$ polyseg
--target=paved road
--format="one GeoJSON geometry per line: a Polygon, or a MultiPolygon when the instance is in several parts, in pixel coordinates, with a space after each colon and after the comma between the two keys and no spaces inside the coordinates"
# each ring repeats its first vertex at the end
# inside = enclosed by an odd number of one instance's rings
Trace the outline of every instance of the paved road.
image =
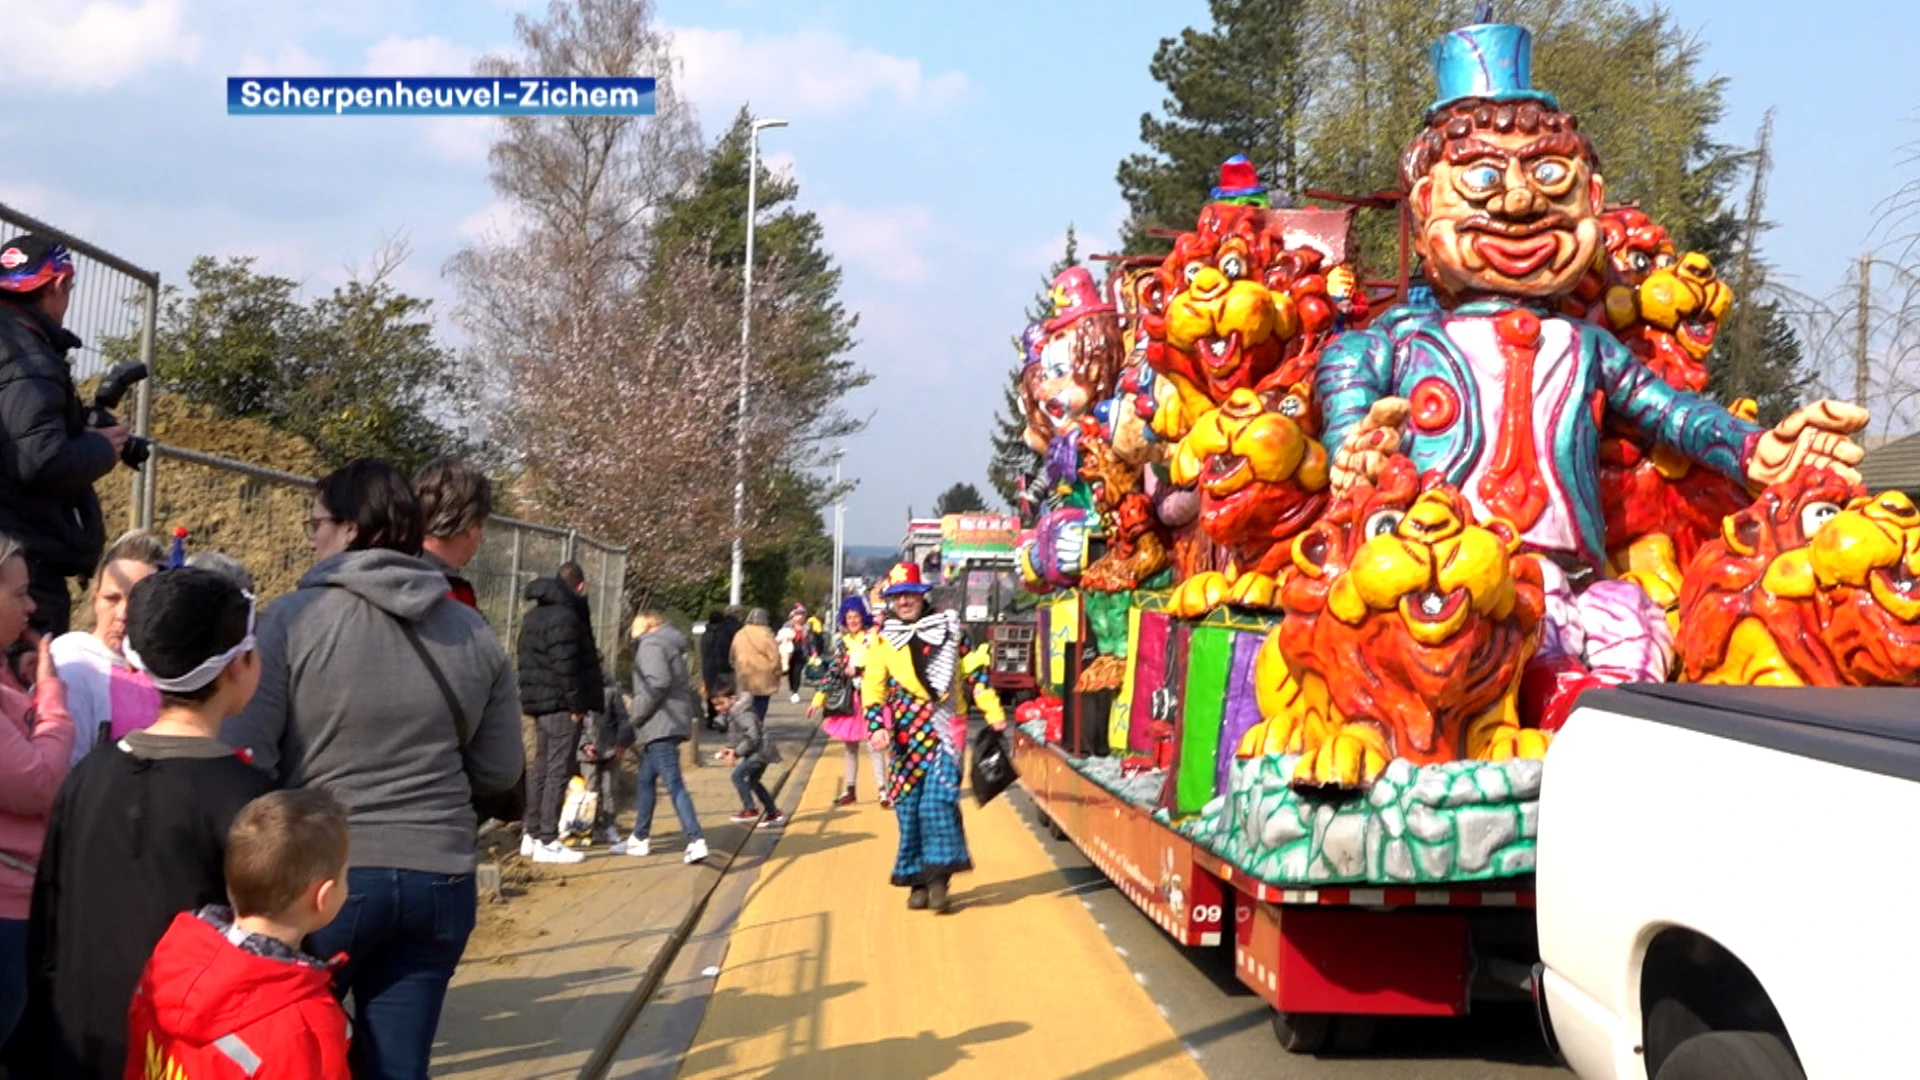
{"type": "Polygon", "coordinates": [[[966,834],[977,869],[956,879],[952,915],[907,910],[905,891],[887,883],[896,840],[895,818],[871,803],[832,808],[838,777],[828,755],[814,768],[791,824],[745,899],[694,1036],[681,1061],[680,1080],[1099,1080],[1116,1077],[1204,1080],[1204,1075],[1008,804],[966,809],[966,834]]]}
{"type": "Polygon", "coordinates": [[[1367,1056],[1343,1059],[1298,1057],[1280,1051],[1271,1031],[1269,1006],[1235,979],[1230,943],[1216,950],[1184,950],[1148,920],[1068,841],[1056,841],[1034,825],[1034,808],[1022,791],[1011,793],[1023,821],[1057,867],[1211,1080],[1529,1080],[1572,1076],[1545,1052],[1529,1007],[1505,1007],[1450,1021],[1383,1021],[1367,1056]]]}
{"type": "MultiPolygon", "coordinates": [[[[658,850],[646,858],[615,857],[595,845],[584,863],[536,866],[516,856],[518,829],[503,830],[492,842],[502,847],[508,899],[482,905],[480,923],[451,985],[435,1047],[433,1076],[461,1080],[560,1080],[574,1077],[617,1020],[648,967],[697,899],[713,885],[728,852],[751,839],[729,879],[763,859],[775,842],[770,830],[746,837],[747,830],[725,820],[739,802],[724,767],[705,765],[684,770],[713,853],[705,866],[685,866],[679,825],[663,794],[657,805],[654,826],[658,850]]],[[[777,699],[769,715],[769,733],[804,782],[805,748],[817,729],[803,717],[803,707],[777,699]]],[[[632,761],[621,783],[619,824],[633,823],[632,761]]],[[[697,750],[704,762],[724,743],[719,733],[702,732],[697,750]]]]}

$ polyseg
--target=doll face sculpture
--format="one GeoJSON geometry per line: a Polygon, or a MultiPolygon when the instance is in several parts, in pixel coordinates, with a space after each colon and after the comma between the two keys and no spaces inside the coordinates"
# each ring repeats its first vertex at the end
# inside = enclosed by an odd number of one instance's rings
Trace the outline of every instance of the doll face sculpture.
{"type": "Polygon", "coordinates": [[[1449,300],[1493,296],[1546,300],[1568,295],[1602,250],[1603,234],[1599,218],[1605,191],[1590,145],[1572,118],[1540,101],[1498,102],[1470,98],[1438,111],[1403,156],[1403,173],[1415,222],[1414,242],[1436,291],[1449,300]]]}
{"type": "Polygon", "coordinates": [[[1037,453],[1045,453],[1053,438],[1076,428],[1080,420],[1095,403],[1111,398],[1125,354],[1118,315],[1113,305],[1103,300],[1085,267],[1072,267],[1058,275],[1053,284],[1054,316],[1046,322],[1022,372],[1022,389],[1027,419],[1026,442],[1037,453]]]}

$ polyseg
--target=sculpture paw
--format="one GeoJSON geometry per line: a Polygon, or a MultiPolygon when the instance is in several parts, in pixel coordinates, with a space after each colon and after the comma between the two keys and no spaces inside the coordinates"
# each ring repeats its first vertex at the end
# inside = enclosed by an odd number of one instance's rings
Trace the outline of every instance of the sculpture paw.
{"type": "Polygon", "coordinates": [[[1213,611],[1226,599],[1230,588],[1228,580],[1223,573],[1209,571],[1194,576],[1181,583],[1168,602],[1167,610],[1170,615],[1179,618],[1201,618],[1213,611]]]}
{"type": "Polygon", "coordinates": [[[1552,737],[1549,732],[1528,728],[1504,727],[1490,734],[1487,743],[1477,756],[1480,760],[1499,761],[1515,759],[1541,759],[1545,757],[1552,737]]]}
{"type": "Polygon", "coordinates": [[[1236,757],[1244,758],[1301,753],[1304,749],[1305,725],[1294,716],[1277,716],[1258,723],[1244,735],[1236,750],[1236,757]]]}
{"type": "Polygon", "coordinates": [[[1237,607],[1258,610],[1277,610],[1280,606],[1280,587],[1272,576],[1255,572],[1241,574],[1233,583],[1228,596],[1228,603],[1237,607]]]}
{"type": "Polygon", "coordinates": [[[1295,788],[1333,788],[1362,790],[1370,786],[1385,770],[1391,759],[1384,737],[1365,726],[1347,725],[1319,747],[1302,758],[1296,766],[1292,783],[1295,788]]]}

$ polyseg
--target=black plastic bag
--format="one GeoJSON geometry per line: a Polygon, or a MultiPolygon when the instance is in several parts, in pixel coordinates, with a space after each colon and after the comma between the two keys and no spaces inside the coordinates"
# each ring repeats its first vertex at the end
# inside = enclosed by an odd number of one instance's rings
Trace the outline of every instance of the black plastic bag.
{"type": "Polygon", "coordinates": [[[973,794],[979,806],[985,806],[1014,783],[1018,778],[1007,742],[1001,733],[990,725],[981,727],[973,739],[970,779],[973,794]]]}
{"type": "Polygon", "coordinates": [[[824,715],[828,717],[839,717],[855,713],[855,700],[854,687],[850,675],[837,665],[826,672],[819,684],[822,693],[824,715]]]}

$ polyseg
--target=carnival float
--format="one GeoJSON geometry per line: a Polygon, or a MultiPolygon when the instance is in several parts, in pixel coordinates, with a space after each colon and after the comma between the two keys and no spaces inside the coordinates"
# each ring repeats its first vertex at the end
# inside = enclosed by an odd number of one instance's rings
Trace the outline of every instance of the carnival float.
{"type": "Polygon", "coordinates": [[[1579,693],[1595,686],[1672,681],[1825,686],[1920,684],[1920,513],[1902,494],[1872,494],[1858,483],[1863,408],[1821,400],[1763,428],[1751,400],[1722,404],[1705,395],[1719,323],[1737,299],[1703,254],[1683,251],[1639,208],[1614,204],[1579,121],[1530,80],[1530,34],[1519,25],[1486,23],[1456,29],[1431,48],[1440,92],[1406,147],[1398,212],[1419,269],[1390,281],[1362,276],[1353,248],[1358,201],[1298,208],[1265,189],[1244,157],[1229,160],[1198,219],[1164,257],[1110,257],[1104,284],[1077,266],[1053,282],[1054,315],[1022,336],[1028,439],[1046,466],[1018,553],[1026,586],[1039,595],[1036,665],[1045,694],[1019,710],[1018,764],[1047,825],[1076,841],[1153,919],[1187,945],[1235,940],[1241,977],[1276,1006],[1288,1048],[1313,1049],[1328,1030],[1302,1017],[1466,1011],[1468,941],[1485,938],[1490,908],[1526,917],[1544,759],[1579,693]]]}

